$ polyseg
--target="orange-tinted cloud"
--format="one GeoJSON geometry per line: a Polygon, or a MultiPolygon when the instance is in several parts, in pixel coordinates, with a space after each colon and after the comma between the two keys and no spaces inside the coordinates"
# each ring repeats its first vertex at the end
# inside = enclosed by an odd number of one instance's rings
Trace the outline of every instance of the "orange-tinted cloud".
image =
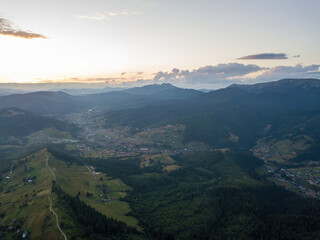
{"type": "Polygon", "coordinates": [[[15,37],[27,39],[31,39],[40,38],[47,39],[47,37],[41,34],[30,32],[32,31],[26,31],[18,29],[16,29],[10,21],[6,19],[2,18],[0,18],[0,35],[10,36],[15,37]]]}

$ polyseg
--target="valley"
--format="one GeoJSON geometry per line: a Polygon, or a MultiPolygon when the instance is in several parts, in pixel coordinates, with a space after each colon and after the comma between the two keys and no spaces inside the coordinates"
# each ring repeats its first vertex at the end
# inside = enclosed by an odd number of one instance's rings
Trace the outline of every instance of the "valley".
{"type": "MultiPolygon", "coordinates": [[[[207,93],[178,89],[168,85],[153,85],[121,92],[92,94],[79,97],[58,93],[59,101],[71,101],[73,111],[66,110],[56,103],[52,105],[55,93],[36,93],[34,102],[40,97],[49,102],[54,111],[47,114],[31,112],[35,105],[28,105],[28,110],[17,108],[26,106],[22,95],[17,97],[15,107],[0,109],[0,239],[93,239],[104,240],[111,239],[261,239],[290,239],[317,239],[319,226],[310,230],[309,226],[318,226],[320,203],[320,171],[319,156],[320,137],[319,107],[315,101],[318,95],[298,96],[278,86],[302,87],[296,81],[280,80],[276,88],[263,85],[255,89],[250,86],[234,86],[207,93]],[[301,109],[301,105],[290,102],[304,99],[309,109],[301,109]],[[287,100],[277,105],[280,89],[287,100]],[[265,99],[265,94],[272,94],[272,98],[265,99]],[[166,96],[165,100],[158,98],[162,95],[166,96]],[[121,98],[131,99],[131,103],[121,98]],[[267,93],[262,90],[267,87],[267,93]]],[[[305,80],[304,91],[309,87],[309,80],[305,80]]],[[[312,85],[310,92],[319,90],[312,85]]]]}
{"type": "Polygon", "coordinates": [[[208,150],[209,146],[201,142],[192,141],[185,143],[183,140],[183,135],[185,130],[185,126],[180,124],[172,125],[168,124],[164,126],[152,127],[145,129],[134,128],[129,126],[108,126],[104,114],[101,110],[95,109],[82,114],[69,114],[60,119],[76,125],[83,130],[80,137],[81,141],[67,143],[66,147],[68,150],[77,149],[81,157],[94,158],[104,158],[108,156],[130,155],[138,153],[162,153],[175,154],[187,151],[191,152],[198,151],[208,150]]]}
{"type": "Polygon", "coordinates": [[[320,47],[319,16],[320,1],[282,0],[259,1],[255,0],[207,0],[195,1],[135,0],[54,1],[44,0],[0,0],[0,240],[320,240],[320,47]]]}

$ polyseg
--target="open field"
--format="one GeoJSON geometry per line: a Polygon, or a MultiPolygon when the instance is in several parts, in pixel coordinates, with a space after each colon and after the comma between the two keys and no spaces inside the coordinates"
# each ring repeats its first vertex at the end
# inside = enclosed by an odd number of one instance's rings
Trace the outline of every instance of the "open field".
{"type": "Polygon", "coordinates": [[[280,163],[287,161],[297,156],[300,152],[304,151],[310,147],[310,143],[313,142],[311,138],[305,135],[299,135],[297,136],[288,136],[287,138],[280,140],[266,138],[264,139],[260,139],[252,150],[255,156],[265,160],[274,161],[280,163]]]}
{"type": "Polygon", "coordinates": [[[130,210],[129,204],[125,201],[121,201],[121,198],[125,196],[126,192],[129,188],[119,179],[112,179],[100,173],[95,172],[93,168],[89,166],[81,166],[64,162],[51,157],[50,166],[57,176],[56,180],[63,190],[72,196],[79,195],[80,199],[108,217],[112,217],[129,225],[139,229],[138,222],[135,218],[126,215],[130,210]]]}
{"type": "Polygon", "coordinates": [[[175,161],[169,156],[165,154],[156,154],[154,155],[143,155],[140,164],[140,168],[149,167],[151,167],[157,164],[161,164],[170,165],[175,163],[175,161]]]}

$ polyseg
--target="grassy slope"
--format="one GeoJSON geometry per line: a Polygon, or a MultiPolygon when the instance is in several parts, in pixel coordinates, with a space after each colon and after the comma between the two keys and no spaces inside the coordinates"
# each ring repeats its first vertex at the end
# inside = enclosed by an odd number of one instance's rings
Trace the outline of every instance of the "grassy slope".
{"type": "Polygon", "coordinates": [[[54,218],[51,214],[48,207],[49,205],[48,198],[49,188],[52,178],[52,176],[46,167],[45,162],[46,157],[44,151],[41,151],[33,155],[27,157],[28,160],[19,164],[17,168],[12,170],[12,174],[8,173],[3,176],[10,176],[7,185],[4,186],[5,178],[1,183],[4,187],[0,197],[1,201],[0,212],[5,213],[5,218],[1,220],[5,225],[11,225],[12,221],[22,219],[24,223],[22,229],[27,229],[31,230],[31,239],[62,239],[60,233],[57,231],[54,218]],[[36,176],[36,178],[32,184],[24,185],[23,178],[27,178],[29,176],[36,176]],[[11,186],[14,186],[15,191],[5,194],[4,194],[11,186]],[[18,207],[27,204],[27,205],[20,208],[18,207]]]}
{"type": "Polygon", "coordinates": [[[80,199],[93,207],[97,210],[109,217],[112,217],[129,225],[139,229],[137,220],[131,216],[125,216],[130,210],[129,204],[124,201],[120,201],[120,198],[125,196],[126,192],[129,188],[119,179],[111,179],[102,174],[93,175],[89,171],[87,167],[74,164],[69,165],[65,162],[53,158],[50,163],[51,168],[54,170],[57,178],[57,182],[61,187],[65,191],[69,194],[74,196],[80,192],[80,199]],[[106,186],[110,189],[110,193],[107,194],[111,199],[111,203],[104,203],[99,201],[102,191],[97,186],[97,184],[101,185],[102,184],[106,186]],[[88,192],[94,195],[91,197],[87,197],[87,192],[88,192]],[[102,177],[103,181],[100,181],[100,177],[102,177]]]}
{"type": "MultiPolygon", "coordinates": [[[[137,219],[125,215],[130,211],[129,204],[124,201],[120,201],[120,197],[125,197],[126,192],[129,188],[119,179],[111,179],[101,174],[95,176],[84,166],[79,166],[75,164],[68,166],[65,162],[55,159],[48,153],[44,149],[25,158],[13,161],[17,167],[11,170],[12,174],[8,171],[2,175],[2,180],[0,183],[0,213],[4,213],[5,217],[0,220],[4,225],[11,226],[14,219],[23,221],[21,229],[26,229],[31,231],[30,239],[39,239],[56,240],[63,239],[56,226],[56,222],[54,216],[50,213],[48,197],[50,184],[53,178],[52,174],[47,169],[45,162],[47,154],[49,157],[49,166],[55,172],[58,184],[69,194],[75,195],[80,191],[82,200],[107,216],[115,218],[126,223],[130,226],[136,227],[137,229],[142,230],[138,225],[137,219]],[[101,192],[96,185],[103,184],[109,187],[110,191],[109,195],[111,199],[111,203],[103,203],[99,201],[101,192]],[[25,184],[23,178],[27,179],[29,177],[36,177],[32,183],[25,184]],[[88,191],[94,195],[89,198],[85,195],[88,191]],[[11,188],[15,190],[7,193],[11,188]],[[103,181],[100,181],[100,177],[103,177],[103,181]],[[6,179],[7,175],[11,179],[6,179]]],[[[75,222],[73,218],[66,213],[66,209],[57,200],[57,196],[52,192],[53,209],[58,214],[61,227],[69,238],[79,232],[79,225],[75,222]]],[[[15,232],[5,234],[7,239],[11,239],[15,232]]]]}

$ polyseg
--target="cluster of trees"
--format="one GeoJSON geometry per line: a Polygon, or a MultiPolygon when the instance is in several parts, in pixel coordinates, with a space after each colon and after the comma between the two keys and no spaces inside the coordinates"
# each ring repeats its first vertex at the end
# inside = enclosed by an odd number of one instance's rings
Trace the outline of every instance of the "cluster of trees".
{"type": "Polygon", "coordinates": [[[153,179],[148,179],[150,185],[154,185],[153,191],[149,188],[146,192],[138,191],[131,192],[126,199],[130,203],[134,214],[139,220],[148,235],[152,239],[318,239],[320,235],[320,224],[318,220],[320,216],[320,204],[310,199],[305,199],[276,186],[270,185],[239,187],[231,185],[222,186],[218,184],[201,183],[195,184],[184,182],[177,184],[169,184],[165,186],[157,186],[153,179]]]}
{"type": "Polygon", "coordinates": [[[82,160],[79,158],[69,154],[67,154],[64,152],[58,149],[57,148],[57,147],[48,146],[47,149],[48,152],[53,156],[58,159],[62,161],[64,161],[71,164],[74,163],[81,165],[83,164],[82,160]]]}
{"type": "Polygon", "coordinates": [[[88,239],[128,239],[128,235],[133,234],[137,234],[136,229],[129,227],[124,223],[118,221],[112,218],[107,217],[86,204],[80,200],[79,196],[74,197],[66,194],[56,182],[53,182],[52,187],[52,191],[56,193],[59,198],[59,202],[63,204],[68,214],[74,218],[77,222],[83,226],[83,230],[80,237],[88,239]]]}

